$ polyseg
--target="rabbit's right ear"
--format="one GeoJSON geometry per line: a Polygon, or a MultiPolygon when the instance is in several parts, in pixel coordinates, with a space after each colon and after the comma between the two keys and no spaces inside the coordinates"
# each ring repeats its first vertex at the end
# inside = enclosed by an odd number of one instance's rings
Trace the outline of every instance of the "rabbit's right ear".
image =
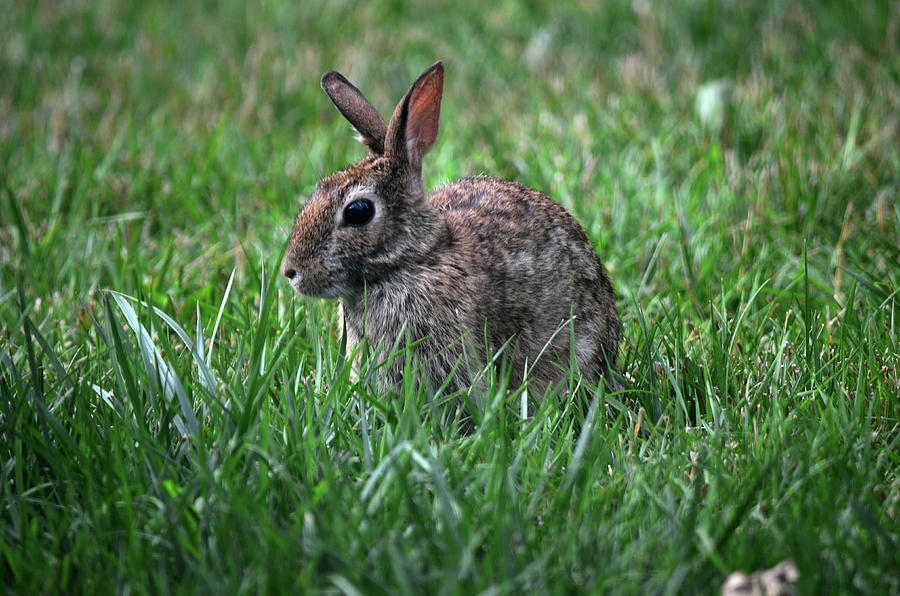
{"type": "Polygon", "coordinates": [[[321,80],[321,86],[340,112],[351,124],[361,136],[362,142],[375,154],[380,155],[384,153],[384,145],[387,132],[387,122],[355,86],[340,74],[332,70],[324,74],[321,80]]]}
{"type": "Polygon", "coordinates": [[[423,157],[431,150],[437,137],[439,126],[439,117],[443,85],[443,64],[439,61],[431,65],[413,84],[393,113],[388,127],[385,148],[386,157],[406,163],[416,170],[421,170],[423,157]]]}

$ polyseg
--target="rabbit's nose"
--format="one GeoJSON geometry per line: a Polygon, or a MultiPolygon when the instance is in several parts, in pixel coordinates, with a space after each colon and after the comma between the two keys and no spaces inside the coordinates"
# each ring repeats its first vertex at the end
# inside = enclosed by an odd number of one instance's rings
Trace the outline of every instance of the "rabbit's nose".
{"type": "Polygon", "coordinates": [[[289,255],[284,255],[281,265],[281,271],[283,275],[292,281],[297,275],[297,271],[295,267],[293,267],[293,259],[291,259],[289,255]]]}

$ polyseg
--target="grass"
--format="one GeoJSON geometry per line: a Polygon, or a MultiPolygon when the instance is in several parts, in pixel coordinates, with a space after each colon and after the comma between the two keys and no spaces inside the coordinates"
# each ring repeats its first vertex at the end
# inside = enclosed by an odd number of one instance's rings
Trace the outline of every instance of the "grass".
{"type": "Polygon", "coordinates": [[[719,2],[496,3],[486,8],[448,3],[131,3],[15,2],[0,11],[0,455],[0,584],[7,593],[88,592],[593,593],[713,593],[731,571],[766,568],[788,557],[798,563],[800,593],[899,593],[900,360],[897,335],[900,276],[900,63],[897,3],[719,2]],[[317,84],[321,73],[334,67],[348,75],[385,114],[424,67],[441,57],[447,69],[441,135],[426,163],[426,185],[485,171],[545,190],[577,216],[614,277],[624,329],[621,369],[630,380],[622,394],[580,386],[569,401],[545,400],[527,420],[519,415],[519,391],[494,370],[476,403],[474,432],[461,433],[453,406],[408,388],[393,397],[373,391],[364,379],[379,363],[368,363],[357,381],[343,362],[333,303],[295,297],[276,272],[293,216],[319,178],[364,154],[317,84]]]}

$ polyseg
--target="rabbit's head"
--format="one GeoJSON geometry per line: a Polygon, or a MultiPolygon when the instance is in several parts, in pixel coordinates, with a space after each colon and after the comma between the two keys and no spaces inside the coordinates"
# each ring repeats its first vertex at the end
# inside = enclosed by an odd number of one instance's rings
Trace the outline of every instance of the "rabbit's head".
{"type": "Polygon", "coordinates": [[[431,249],[446,231],[441,215],[426,199],[422,177],[422,159],[432,147],[437,137],[444,68],[438,61],[418,78],[397,106],[388,124],[355,86],[338,73],[330,72],[322,76],[321,86],[358,133],[371,154],[360,162],[321,180],[297,216],[282,264],[282,272],[298,292],[312,296],[349,298],[360,294],[368,283],[374,282],[427,258],[431,249]]]}

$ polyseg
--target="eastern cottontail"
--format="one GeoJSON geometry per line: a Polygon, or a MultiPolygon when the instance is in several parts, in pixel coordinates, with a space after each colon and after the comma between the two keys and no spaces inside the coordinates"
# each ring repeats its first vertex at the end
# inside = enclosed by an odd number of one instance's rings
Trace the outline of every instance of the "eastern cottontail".
{"type": "MultiPolygon", "coordinates": [[[[433,389],[448,381],[451,391],[469,386],[474,371],[502,347],[511,367],[513,382],[522,382],[526,368],[533,389],[540,393],[564,379],[573,357],[583,374],[596,378],[615,366],[620,336],[614,290],[605,269],[578,223],[559,205],[540,192],[517,183],[490,177],[474,177],[456,181],[426,195],[422,174],[422,161],[437,137],[444,68],[438,61],[417,78],[387,123],[356,87],[335,71],[323,75],[321,85],[341,113],[353,125],[371,154],[364,160],[322,180],[298,214],[281,268],[295,290],[306,295],[340,299],[349,353],[365,337],[377,356],[386,358],[398,337],[419,341],[413,349],[433,389]]],[[[388,383],[399,384],[406,366],[402,356],[383,369],[388,383]]]]}

